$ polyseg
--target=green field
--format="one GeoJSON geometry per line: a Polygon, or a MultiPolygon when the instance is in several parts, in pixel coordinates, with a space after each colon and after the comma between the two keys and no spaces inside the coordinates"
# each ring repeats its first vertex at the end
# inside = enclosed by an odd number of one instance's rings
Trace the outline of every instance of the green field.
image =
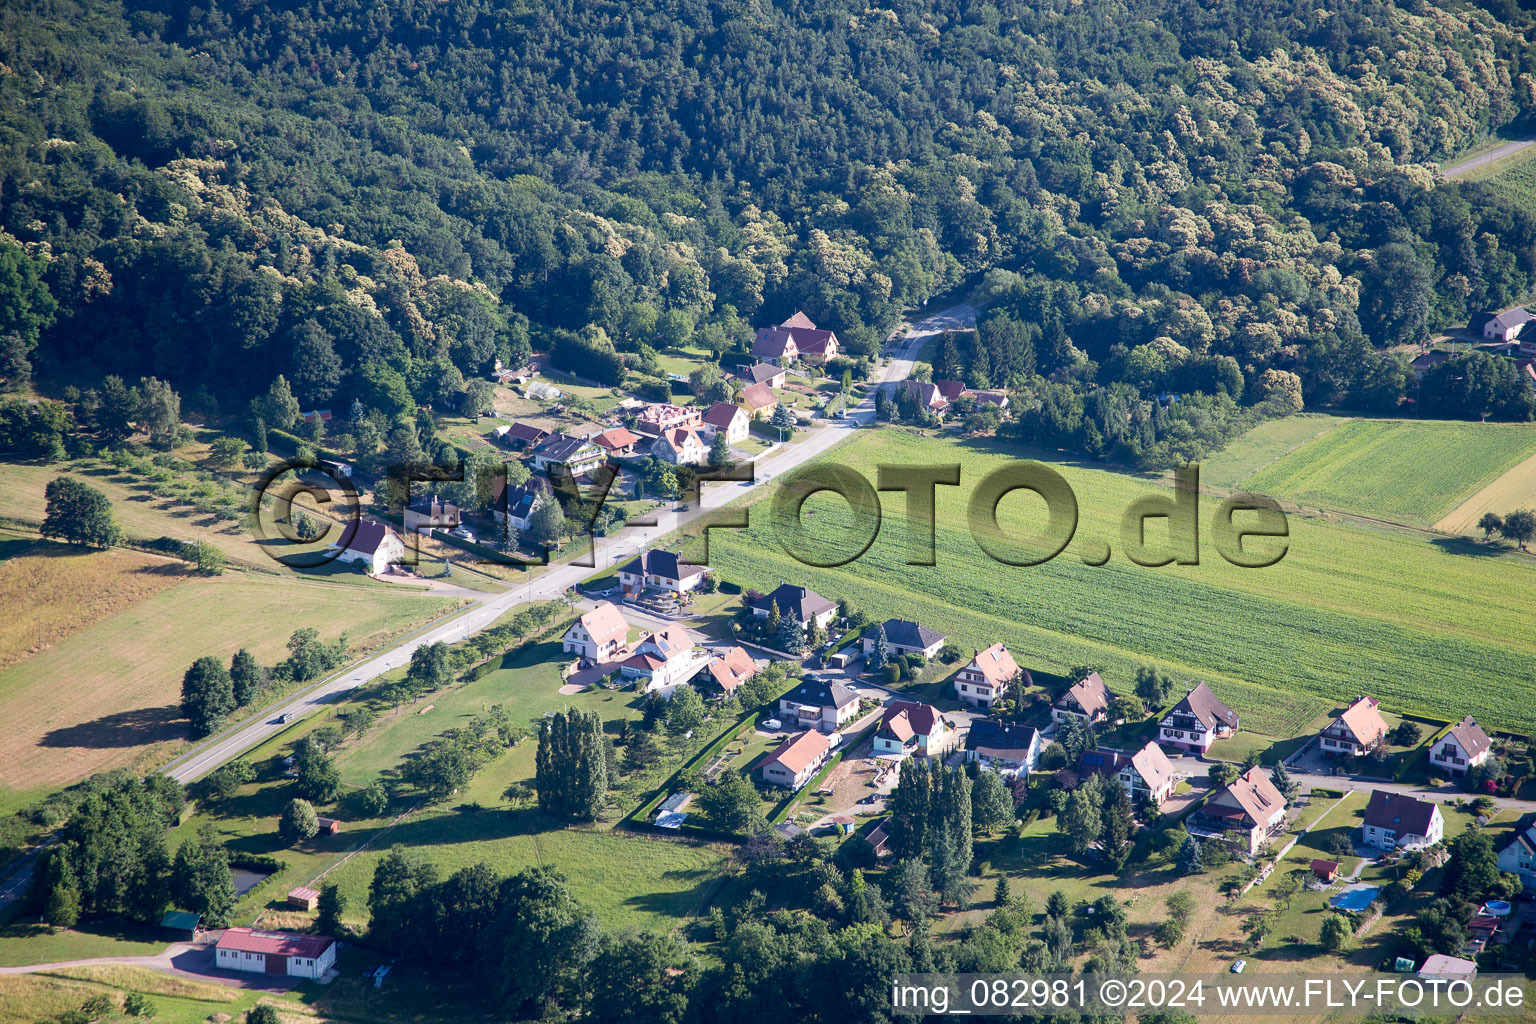
{"type": "Polygon", "coordinates": [[[1520,424],[1479,424],[1456,422],[1349,420],[1241,481],[1246,489],[1312,507],[1357,513],[1428,528],[1478,490],[1536,452],[1536,427],[1520,424]]]}
{"type": "Polygon", "coordinates": [[[1329,415],[1305,413],[1291,416],[1264,420],[1219,451],[1207,456],[1201,465],[1201,486],[1225,490],[1234,489],[1260,470],[1347,421],[1343,418],[1329,415]]]}
{"type": "MultiPolygon", "coordinates": [[[[1138,664],[1159,663],[1180,678],[1203,678],[1243,715],[1244,729],[1285,738],[1361,691],[1378,695],[1388,709],[1457,718],[1468,713],[1499,727],[1528,732],[1536,723],[1536,639],[1525,625],[1536,568],[1520,560],[1468,557],[1411,532],[1291,517],[1288,555],[1267,569],[1241,569],[1223,561],[1208,538],[1215,500],[1203,499],[1201,564],[1144,569],[1119,553],[1119,519],[1137,496],[1164,492],[1154,484],[1100,469],[1057,465],[1075,491],[1081,512],[1076,538],[1063,556],[1043,565],[1019,569],[990,561],[963,526],[971,490],[986,472],[1024,453],[990,442],[956,443],[895,430],[864,433],[829,456],[873,479],[877,464],[963,463],[961,487],[938,487],[937,567],[908,566],[899,493],[884,497],[885,520],[878,539],[861,558],[839,569],[806,567],[782,551],[762,505],[754,506],[750,531],[712,530],[708,560],[730,581],[766,590],[782,579],[802,580],[831,599],[846,598],[873,617],[904,615],[946,632],[962,650],[1003,640],[1032,672],[1061,673],[1077,663],[1101,664],[1112,687],[1127,687],[1138,664]],[[1117,549],[1107,565],[1091,568],[1079,556],[1105,540],[1117,549]],[[1467,687],[1464,680],[1497,680],[1497,686],[1467,687]]],[[[834,536],[850,524],[848,506],[838,497],[818,495],[804,507],[820,536],[834,536]]],[[[1017,516],[1011,497],[1002,504],[1004,525],[1017,516]]]]}

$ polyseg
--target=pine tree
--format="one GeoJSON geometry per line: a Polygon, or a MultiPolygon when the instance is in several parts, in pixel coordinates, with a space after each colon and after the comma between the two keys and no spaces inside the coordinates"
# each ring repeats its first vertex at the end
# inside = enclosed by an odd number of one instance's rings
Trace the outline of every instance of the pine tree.
{"type": "Polygon", "coordinates": [[[721,468],[731,465],[731,448],[723,430],[717,430],[712,440],[709,455],[709,463],[712,467],[721,468]]]}
{"type": "Polygon", "coordinates": [[[318,913],[315,927],[320,933],[333,935],[341,930],[341,916],[345,909],[345,899],[337,883],[328,881],[321,889],[317,904],[318,913]]]}
{"type": "Polygon", "coordinates": [[[972,357],[969,368],[968,382],[972,388],[988,388],[992,386],[992,363],[986,346],[978,339],[973,348],[972,357]]]}
{"type": "Polygon", "coordinates": [[[765,635],[769,637],[777,637],[781,627],[781,614],[775,599],[771,603],[765,626],[765,635]]]}
{"type": "Polygon", "coordinates": [[[994,893],[994,906],[998,908],[1009,908],[1013,903],[1008,875],[1000,874],[997,880],[994,893]]]}
{"type": "Polygon", "coordinates": [[[1278,761],[1273,768],[1271,775],[1271,780],[1275,787],[1289,803],[1294,798],[1299,787],[1290,776],[1283,761],[1278,761]]]}
{"type": "Polygon", "coordinates": [[[875,630],[872,651],[867,660],[867,667],[872,673],[881,670],[889,660],[889,654],[888,641],[882,624],[878,624],[875,630]]]}
{"type": "Polygon", "coordinates": [[[1102,812],[1101,842],[1107,859],[1116,870],[1122,866],[1130,851],[1130,842],[1135,825],[1132,806],[1126,788],[1116,780],[1106,780],[1102,812]]]}
{"type": "Polygon", "coordinates": [[[799,654],[806,647],[806,637],[804,627],[795,615],[782,616],[777,638],[781,651],[792,654],[799,654]]]}
{"type": "Polygon", "coordinates": [[[1187,835],[1178,852],[1178,867],[1181,874],[1188,875],[1197,873],[1202,870],[1202,852],[1200,843],[1191,835],[1187,835]]]}
{"type": "Polygon", "coordinates": [[[499,516],[499,545],[501,550],[509,552],[517,548],[519,541],[519,535],[510,515],[499,516]]]}
{"type": "Polygon", "coordinates": [[[961,375],[961,364],[960,355],[952,332],[945,332],[942,339],[938,362],[935,372],[936,378],[942,380],[959,380],[961,375]]]}

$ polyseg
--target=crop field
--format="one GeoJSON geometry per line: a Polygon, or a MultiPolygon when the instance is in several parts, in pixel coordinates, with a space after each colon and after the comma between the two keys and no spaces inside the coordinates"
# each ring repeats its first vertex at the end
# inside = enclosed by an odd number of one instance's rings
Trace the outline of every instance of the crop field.
{"type": "Polygon", "coordinates": [[[1362,514],[1428,528],[1473,495],[1536,452],[1536,427],[1522,424],[1488,424],[1370,420],[1350,420],[1242,481],[1245,488],[1303,505],[1362,514]]]}
{"type": "MultiPolygon", "coordinates": [[[[761,503],[753,508],[749,531],[712,530],[708,560],[730,581],[767,590],[783,579],[801,580],[831,599],[845,598],[872,616],[906,616],[947,633],[962,650],[1002,640],[1032,672],[1063,673],[1076,664],[1102,665],[1110,685],[1127,688],[1138,664],[1159,664],[1180,679],[1203,678],[1244,716],[1244,729],[1275,737],[1290,737],[1358,691],[1378,695],[1389,710],[1458,718],[1468,712],[1495,726],[1525,732],[1536,726],[1536,639],[1525,626],[1536,567],[1523,560],[1468,557],[1412,532],[1290,517],[1287,556],[1264,570],[1235,567],[1221,558],[1208,538],[1215,501],[1203,498],[1201,564],[1147,568],[1130,563],[1119,549],[1120,518],[1138,496],[1169,492],[1156,484],[1100,469],[1057,464],[1076,494],[1081,516],[1075,539],[1059,558],[1031,568],[1001,565],[981,551],[965,526],[970,491],[987,472],[1028,453],[989,442],[957,444],[901,430],[864,434],[829,457],[874,480],[876,465],[963,463],[960,487],[937,487],[936,567],[908,565],[902,494],[884,497],[885,521],[875,542],[858,560],[839,568],[810,568],[784,552],[761,503]],[[1107,542],[1116,550],[1107,565],[1089,566],[1080,557],[1107,542]],[[1484,688],[1461,685],[1470,678],[1497,682],[1484,688]]],[[[853,518],[841,497],[812,496],[803,510],[819,537],[837,537],[853,518]]],[[[1022,536],[1039,529],[1024,513],[1023,498],[1009,497],[998,509],[1003,527],[1022,536]]]]}
{"type": "Polygon", "coordinates": [[[1520,154],[1527,159],[1513,159],[1496,164],[1491,174],[1474,175],[1526,208],[1536,207],[1536,158],[1536,149],[1529,149],[1520,154]]]}
{"type": "MultiPolygon", "coordinates": [[[[178,705],[182,675],[192,660],[205,654],[227,660],[240,647],[248,647],[262,664],[271,665],[286,655],[284,644],[295,628],[316,624],[326,640],[345,631],[354,647],[373,647],[453,606],[453,600],[404,591],[310,583],[260,575],[234,574],[213,578],[183,576],[179,567],[173,585],[138,599],[64,637],[53,646],[0,672],[0,716],[8,723],[0,742],[0,790],[29,790],[66,784],[98,771],[164,755],[186,740],[178,705]]],[[[91,579],[93,559],[110,568],[133,553],[109,552],[81,556],[81,576],[71,577],[85,606],[95,599],[81,581],[91,579]]],[[[35,556],[4,562],[5,585],[27,578],[14,564],[35,556]]],[[[19,593],[6,602],[9,608],[26,607],[26,596],[19,593]]]]}
{"type": "Polygon", "coordinates": [[[1347,421],[1343,418],[1329,415],[1305,413],[1286,417],[1267,420],[1255,426],[1221,450],[1208,456],[1201,465],[1201,482],[1204,487],[1226,490],[1237,488],[1256,472],[1347,421]]]}
{"type": "Polygon", "coordinates": [[[1476,524],[1484,513],[1491,512],[1502,515],[1516,509],[1536,507],[1536,455],[1533,455],[1498,477],[1463,502],[1435,524],[1435,529],[1448,533],[1469,533],[1481,536],[1476,524]]]}

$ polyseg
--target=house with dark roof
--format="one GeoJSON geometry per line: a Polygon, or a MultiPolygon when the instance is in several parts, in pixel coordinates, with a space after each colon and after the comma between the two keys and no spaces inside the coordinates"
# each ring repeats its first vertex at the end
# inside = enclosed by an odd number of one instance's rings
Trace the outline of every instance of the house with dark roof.
{"type": "Polygon", "coordinates": [[[1518,875],[1527,891],[1536,891],[1536,813],[1528,813],[1521,817],[1509,835],[1509,840],[1498,852],[1498,866],[1500,871],[1518,875]]]}
{"type": "Polygon", "coordinates": [[[402,518],[404,527],[407,534],[436,529],[453,529],[458,527],[460,522],[460,509],[451,503],[443,501],[436,495],[421,495],[412,500],[404,509],[402,518]]]}
{"type": "Polygon", "coordinates": [[[740,406],[727,402],[714,402],[706,412],[703,418],[703,425],[711,434],[724,433],[727,444],[738,444],[746,440],[750,432],[750,419],[740,406]]]}
{"type": "Polygon", "coordinates": [[[710,567],[683,561],[678,554],[661,549],[649,549],[618,569],[621,587],[626,595],[636,594],[647,588],[655,588],[677,593],[693,591],[701,586],[710,567]]]}
{"type": "Polygon", "coordinates": [[[796,686],[780,698],[778,704],[779,718],[800,728],[832,732],[857,716],[859,708],[859,697],[855,691],[839,683],[808,675],[796,686]]]}
{"type": "Polygon", "coordinates": [[[530,450],[539,446],[550,436],[550,432],[544,428],[521,422],[515,422],[509,425],[496,427],[495,436],[504,443],[518,450],[530,450]]]}
{"type": "Polygon", "coordinates": [[[245,926],[226,929],[216,945],[215,966],[220,969],[319,980],[334,965],[336,953],[336,941],[328,936],[272,931],[259,931],[245,926]]]}
{"type": "Polygon", "coordinates": [[[747,603],[755,617],[768,618],[773,606],[777,606],[781,616],[792,616],[809,629],[813,624],[824,629],[836,615],[838,605],[805,587],[783,583],[769,594],[749,594],[747,603]]]}
{"type": "Polygon", "coordinates": [[[1076,717],[1083,720],[1086,725],[1094,725],[1107,719],[1109,703],[1114,697],[1098,673],[1094,672],[1069,688],[1052,706],[1052,719],[1059,723],[1067,717],[1076,717]]]}
{"type": "Polygon", "coordinates": [[[1187,693],[1160,721],[1158,742],[1173,749],[1199,755],[1207,753],[1215,740],[1232,737],[1238,729],[1239,715],[1214,696],[1207,683],[1201,682],[1187,693]]]}
{"type": "Polygon", "coordinates": [[[1526,323],[1533,319],[1533,315],[1522,306],[1491,316],[1483,323],[1482,332],[1484,339],[1503,343],[1515,340],[1526,323]]]}
{"type": "Polygon", "coordinates": [[[836,745],[832,737],[815,729],[810,729],[779,745],[762,763],[759,770],[765,782],[796,790],[800,789],[812,779],[831,755],[836,745]]]}
{"type": "Polygon", "coordinates": [[[331,551],[337,551],[336,560],[362,564],[366,566],[371,574],[377,575],[385,572],[390,565],[403,563],[405,556],[405,546],[399,535],[389,526],[370,519],[364,519],[349,523],[337,541],[327,548],[331,551]]]}
{"type": "Polygon", "coordinates": [[[1129,755],[1114,751],[1087,750],[1079,757],[1078,775],[1102,774],[1119,781],[1133,801],[1148,801],[1159,809],[1173,793],[1177,780],[1173,766],[1156,742],[1148,742],[1143,748],[1129,755]]]}
{"type": "Polygon", "coordinates": [[[880,819],[873,829],[865,837],[874,852],[877,859],[884,858],[891,855],[889,847],[889,817],[880,819]]]}
{"type": "Polygon", "coordinates": [[[699,653],[691,637],[681,626],[673,623],[642,638],[627,658],[621,662],[621,678],[634,682],[646,691],[663,691],[667,693],[700,670],[708,656],[699,653]]]}
{"type": "Polygon", "coordinates": [[[493,486],[491,509],[498,522],[510,518],[513,527],[522,532],[530,528],[533,514],[544,501],[553,500],[552,487],[545,476],[531,476],[523,485],[508,488],[506,477],[497,477],[493,486]]]}
{"type": "Polygon", "coordinates": [[[876,755],[890,755],[898,757],[922,757],[943,756],[952,746],[954,729],[937,708],[923,703],[896,699],[886,706],[873,738],[873,750],[876,755]]]}
{"type": "MultiPolygon", "coordinates": [[[[888,654],[893,657],[916,653],[930,659],[936,655],[947,638],[945,634],[921,625],[918,621],[893,618],[882,623],[886,638],[888,654]]],[[[872,654],[875,648],[875,635],[873,630],[867,632],[862,639],[862,648],[866,656],[872,654]]]]}
{"type": "Polygon", "coordinates": [[[573,476],[581,476],[605,462],[608,455],[603,448],[587,439],[557,433],[533,450],[531,458],[533,468],[538,471],[551,472],[568,471],[573,476]]]}
{"type": "Polygon", "coordinates": [[[802,358],[809,362],[822,363],[837,356],[840,346],[834,332],[818,328],[802,311],[795,314],[779,325],[757,329],[751,355],[760,360],[786,366],[802,358]]]}
{"type": "Polygon", "coordinates": [[[1458,776],[1487,761],[1492,751],[1492,740],[1470,715],[1449,729],[1444,736],[1433,742],[1430,754],[1431,769],[1441,769],[1454,776],[1458,776]]]}
{"type": "Polygon", "coordinates": [[[1323,729],[1320,735],[1320,748],[1324,755],[1338,757],[1345,756],[1362,757],[1386,743],[1388,728],[1379,711],[1379,700],[1365,695],[1357,697],[1339,716],[1323,729]]]}
{"type": "Polygon", "coordinates": [[[963,702],[982,708],[990,708],[1015,685],[1026,686],[1030,685],[1027,673],[1020,669],[1012,655],[1001,642],[996,642],[984,651],[975,650],[971,661],[957,672],[952,680],[955,696],[963,702]]]}
{"type": "Polygon", "coordinates": [[[780,388],[784,386],[786,372],[783,368],[770,363],[761,362],[748,366],[739,366],[734,375],[746,384],[764,384],[771,388],[780,388]]]}
{"type": "Polygon", "coordinates": [[[1005,775],[1029,774],[1034,771],[1037,759],[1044,745],[1043,739],[1037,727],[1022,724],[979,718],[972,721],[965,738],[964,750],[967,759],[1005,775]]]}
{"type": "Polygon", "coordinates": [[[919,406],[926,410],[942,416],[951,403],[944,396],[942,392],[935,383],[908,378],[905,382],[905,388],[908,393],[916,396],[919,406]]]}
{"type": "Polygon", "coordinates": [[[1364,814],[1362,826],[1362,839],[1364,843],[1383,850],[1410,849],[1434,845],[1444,838],[1444,820],[1437,803],[1420,799],[1404,794],[1375,790],[1372,794],[1364,814]]]}
{"type": "Polygon", "coordinates": [[[1287,802],[1260,765],[1255,766],[1223,789],[1209,797],[1206,802],[1186,823],[1191,834],[1208,838],[1220,838],[1233,832],[1246,840],[1246,854],[1253,856],[1265,842],[1283,829],[1287,802]]]}

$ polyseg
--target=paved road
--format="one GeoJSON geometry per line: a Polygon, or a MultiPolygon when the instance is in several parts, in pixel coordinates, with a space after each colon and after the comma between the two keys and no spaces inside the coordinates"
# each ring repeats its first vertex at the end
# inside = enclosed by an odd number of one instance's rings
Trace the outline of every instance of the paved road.
{"type": "Polygon", "coordinates": [[[1536,143],[1536,135],[1529,138],[1507,142],[1479,155],[1465,159],[1441,168],[1442,175],[1448,179],[1454,179],[1520,152],[1536,143]]]}
{"type": "MultiPolygon", "coordinates": [[[[299,718],[335,701],[339,696],[409,662],[412,653],[423,644],[458,641],[489,626],[514,607],[534,601],[555,600],[595,571],[591,565],[554,565],[512,589],[486,598],[480,605],[438,625],[420,631],[403,642],[233,726],[172,761],[164,770],[180,783],[191,782],[286,729],[282,717],[299,718]]],[[[707,512],[726,504],[848,439],[858,427],[874,422],[873,398],[866,398],[843,419],[834,420],[802,440],[775,450],[756,462],[756,480],[749,489],[737,484],[706,485],[697,506],[687,512],[657,511],[654,525],[630,526],[616,535],[596,541],[594,564],[606,568],[707,512]]],[[[949,329],[974,325],[974,310],[962,304],[918,322],[891,350],[891,358],[878,379],[881,386],[891,386],[910,375],[915,356],[930,337],[949,329]]]]}

